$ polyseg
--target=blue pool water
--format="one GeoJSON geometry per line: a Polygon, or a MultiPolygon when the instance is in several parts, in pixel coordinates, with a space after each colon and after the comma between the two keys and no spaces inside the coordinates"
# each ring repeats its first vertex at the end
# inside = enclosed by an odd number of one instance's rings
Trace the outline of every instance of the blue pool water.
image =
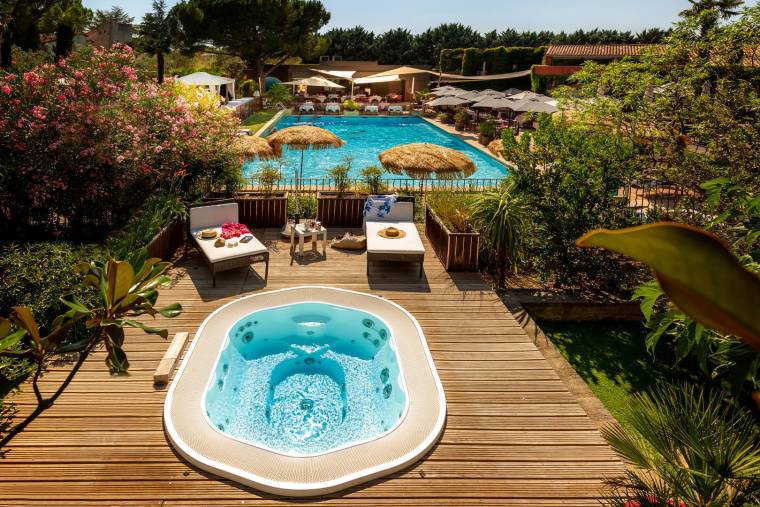
{"type": "MultiPolygon", "coordinates": [[[[427,142],[452,148],[467,154],[475,163],[478,169],[470,178],[504,178],[507,174],[507,168],[495,159],[461,140],[417,117],[400,117],[302,116],[287,116],[278,124],[277,129],[306,124],[313,125],[329,130],[347,142],[342,148],[313,151],[306,151],[304,161],[304,178],[325,178],[331,168],[343,162],[347,156],[352,158],[350,178],[360,178],[361,169],[371,165],[380,166],[378,157],[381,152],[398,145],[419,142],[427,142]]],[[[293,178],[300,165],[301,152],[284,147],[282,161],[283,178],[293,178]]],[[[265,162],[256,161],[247,163],[245,169],[246,176],[253,177],[265,162]]],[[[386,173],[386,177],[403,177],[386,173]]]]}
{"type": "Polygon", "coordinates": [[[226,434],[286,454],[303,456],[323,453],[376,437],[394,427],[403,415],[406,405],[406,394],[397,356],[389,328],[377,317],[361,311],[323,303],[301,303],[255,312],[234,324],[206,392],[205,404],[207,416],[213,425],[226,434]]]}

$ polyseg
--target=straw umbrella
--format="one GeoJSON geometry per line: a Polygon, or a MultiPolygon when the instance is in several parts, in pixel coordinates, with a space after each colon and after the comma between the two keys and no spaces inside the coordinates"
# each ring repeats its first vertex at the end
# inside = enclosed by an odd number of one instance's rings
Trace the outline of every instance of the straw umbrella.
{"type": "Polygon", "coordinates": [[[346,143],[336,135],[328,130],[313,126],[306,125],[290,127],[280,130],[270,135],[267,140],[276,155],[281,157],[282,153],[282,146],[286,144],[289,148],[301,151],[301,159],[300,168],[298,176],[299,182],[303,177],[304,150],[317,150],[342,147],[346,143]]]}
{"type": "Polygon", "coordinates": [[[241,151],[245,159],[252,161],[257,159],[262,160],[271,160],[278,157],[274,150],[267,140],[258,136],[239,136],[235,141],[238,147],[241,151]]]}
{"type": "Polygon", "coordinates": [[[395,174],[405,174],[412,178],[421,180],[421,192],[424,185],[424,180],[434,175],[438,179],[456,179],[471,176],[477,169],[475,163],[465,154],[455,150],[438,145],[427,143],[411,143],[413,144],[400,145],[385,151],[379,155],[379,159],[384,168],[395,174]]]}
{"type": "Polygon", "coordinates": [[[501,139],[496,139],[490,143],[487,147],[488,150],[497,157],[504,158],[504,148],[503,143],[501,139]]]}

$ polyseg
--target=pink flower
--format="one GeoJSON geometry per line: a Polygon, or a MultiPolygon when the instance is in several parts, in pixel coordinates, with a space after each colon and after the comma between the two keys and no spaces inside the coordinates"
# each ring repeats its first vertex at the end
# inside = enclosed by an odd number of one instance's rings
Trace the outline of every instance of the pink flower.
{"type": "Polygon", "coordinates": [[[118,155],[116,158],[117,163],[122,163],[125,159],[126,158],[122,155],[118,155]]]}
{"type": "Polygon", "coordinates": [[[12,91],[12,89],[6,84],[4,84],[1,89],[4,94],[9,95],[12,91]]]}

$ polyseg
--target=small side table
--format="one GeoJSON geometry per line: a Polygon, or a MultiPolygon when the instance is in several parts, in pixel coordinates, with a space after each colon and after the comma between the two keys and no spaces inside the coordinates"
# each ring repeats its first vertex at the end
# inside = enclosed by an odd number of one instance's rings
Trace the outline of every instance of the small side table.
{"type": "Polygon", "coordinates": [[[320,226],[320,228],[306,230],[306,224],[300,223],[294,225],[291,229],[291,252],[294,252],[295,248],[295,238],[298,237],[299,245],[299,257],[304,255],[304,236],[311,234],[311,242],[315,244],[318,240],[318,235],[322,234],[323,250],[323,254],[326,258],[327,235],[328,231],[324,226],[320,226]]]}

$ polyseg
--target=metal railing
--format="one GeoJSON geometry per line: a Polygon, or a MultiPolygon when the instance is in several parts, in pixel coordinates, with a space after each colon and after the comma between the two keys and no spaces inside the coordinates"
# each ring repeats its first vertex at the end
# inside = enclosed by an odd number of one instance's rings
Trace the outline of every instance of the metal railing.
{"type": "MultiPolygon", "coordinates": [[[[498,187],[504,179],[500,178],[474,178],[450,180],[395,178],[383,178],[380,183],[390,191],[417,191],[421,190],[430,191],[446,191],[479,192],[492,190],[498,187]]],[[[278,191],[298,191],[302,193],[313,193],[338,190],[336,183],[332,178],[287,178],[279,180],[272,189],[278,191]]],[[[348,190],[359,190],[367,188],[364,179],[348,179],[348,190]]],[[[256,178],[247,178],[246,183],[246,189],[255,190],[261,188],[261,182],[256,178]]]]}

